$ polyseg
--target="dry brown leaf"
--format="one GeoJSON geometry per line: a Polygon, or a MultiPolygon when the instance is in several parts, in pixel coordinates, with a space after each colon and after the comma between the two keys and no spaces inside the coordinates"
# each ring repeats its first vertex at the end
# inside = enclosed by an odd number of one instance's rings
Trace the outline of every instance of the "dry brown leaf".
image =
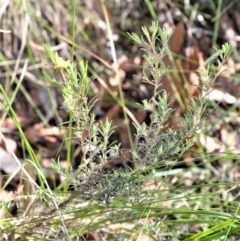
{"type": "MultiPolygon", "coordinates": [[[[16,141],[5,136],[4,145],[5,149],[10,153],[16,153],[17,149],[17,145],[16,141]]],[[[0,145],[1,147],[2,145],[3,141],[0,145]]],[[[1,138],[0,141],[1,143],[1,138]]]]}
{"type": "Polygon", "coordinates": [[[82,235],[82,238],[87,241],[100,241],[101,240],[99,236],[96,232],[88,232],[90,233],[86,233],[82,235]]]}
{"type": "Polygon", "coordinates": [[[168,46],[171,52],[178,53],[180,53],[179,52],[183,46],[185,34],[184,26],[183,22],[180,22],[176,27],[170,38],[168,42],[168,46]]]}
{"type": "MultiPolygon", "coordinates": [[[[176,78],[172,72],[164,77],[161,83],[162,83],[162,87],[169,95],[172,105],[172,107],[176,108],[176,97],[174,94],[173,87],[172,89],[172,84],[177,88],[175,89],[181,90],[182,83],[177,79],[176,78]]],[[[183,23],[181,23],[177,25],[175,30],[171,36],[168,43],[169,49],[171,51],[177,53],[179,52],[183,44],[184,40],[184,30],[183,23]]],[[[166,68],[167,67],[171,66],[170,58],[167,56],[162,60],[166,68]]]]}
{"type": "MultiPolygon", "coordinates": [[[[179,103],[178,98],[179,96],[184,106],[184,108],[188,108],[188,100],[193,96],[198,96],[201,92],[199,79],[196,73],[197,68],[204,66],[204,59],[203,54],[199,50],[195,42],[194,45],[186,47],[186,55],[188,58],[187,62],[174,56],[173,64],[167,55],[163,60],[164,66],[179,70],[177,72],[171,73],[165,76],[162,81],[162,89],[166,90],[169,96],[171,103],[171,107],[175,109],[177,115],[180,115],[182,111],[182,108],[179,103]]],[[[179,23],[170,38],[168,44],[171,51],[177,54],[182,50],[185,36],[185,32],[183,23],[179,23]]],[[[176,126],[179,122],[175,119],[169,121],[169,125],[176,126]]]]}
{"type": "Polygon", "coordinates": [[[213,89],[209,94],[208,96],[209,100],[219,102],[217,103],[230,104],[234,104],[237,100],[234,96],[228,93],[227,93],[224,91],[216,89],[213,89]]]}
{"type": "Polygon", "coordinates": [[[212,152],[222,150],[223,146],[216,138],[213,138],[209,136],[206,136],[201,133],[199,139],[201,144],[208,152],[212,152]]]}
{"type": "Polygon", "coordinates": [[[227,146],[232,148],[230,149],[236,149],[238,146],[239,141],[238,134],[237,132],[228,130],[227,128],[222,128],[220,132],[221,137],[221,141],[227,146]]]}
{"type": "Polygon", "coordinates": [[[229,42],[232,46],[236,48],[237,46],[237,42],[235,40],[237,35],[234,29],[234,25],[232,20],[230,18],[228,14],[229,13],[224,13],[221,17],[220,25],[221,31],[227,38],[229,42]]]}
{"type": "Polygon", "coordinates": [[[37,124],[35,125],[27,128],[24,132],[25,135],[29,142],[33,145],[43,150],[44,157],[50,157],[55,156],[58,150],[59,150],[60,144],[62,142],[64,130],[61,130],[57,127],[51,127],[47,128],[45,127],[41,124],[37,124]]]}
{"type": "MultiPolygon", "coordinates": [[[[18,116],[17,119],[22,129],[23,129],[32,124],[33,122],[34,124],[34,118],[30,117],[32,116],[22,117],[18,116]]],[[[1,127],[2,128],[3,128],[10,131],[17,129],[15,124],[12,118],[8,117],[10,118],[6,118],[1,127]]]]}
{"type": "Polygon", "coordinates": [[[5,173],[10,174],[14,173],[19,167],[18,163],[15,161],[14,157],[7,152],[2,148],[0,146],[0,170],[4,171],[5,173]]]}
{"type": "Polygon", "coordinates": [[[8,191],[0,189],[0,203],[3,203],[13,201],[11,204],[12,205],[8,205],[9,207],[7,211],[3,208],[0,209],[0,219],[4,219],[9,217],[9,213],[12,214],[16,212],[18,208],[14,202],[17,196],[17,193],[12,191],[8,191]]]}
{"type": "Polygon", "coordinates": [[[235,83],[228,78],[221,76],[222,77],[218,77],[216,81],[216,88],[221,90],[222,92],[227,93],[237,98],[240,96],[240,87],[235,83]]]}

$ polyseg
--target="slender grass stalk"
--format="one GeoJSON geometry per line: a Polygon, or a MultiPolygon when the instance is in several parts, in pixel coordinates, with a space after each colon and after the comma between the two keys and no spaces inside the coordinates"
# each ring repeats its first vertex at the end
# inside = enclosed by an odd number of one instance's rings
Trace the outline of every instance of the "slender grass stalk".
{"type": "Polygon", "coordinates": [[[222,0],[218,0],[218,2],[216,12],[216,16],[215,20],[214,29],[212,43],[213,45],[211,46],[216,46],[216,42],[219,34],[219,28],[221,17],[220,19],[221,15],[222,5],[222,0]]]}
{"type": "Polygon", "coordinates": [[[157,20],[157,16],[155,11],[152,5],[151,1],[147,0],[144,0],[145,3],[151,15],[152,19],[153,20],[157,20]]]}
{"type": "MultiPolygon", "coordinates": [[[[133,147],[132,133],[131,133],[129,120],[126,110],[125,102],[122,89],[122,86],[119,74],[118,66],[115,48],[113,38],[112,32],[108,16],[105,4],[101,0],[101,4],[103,11],[104,15],[107,26],[108,32],[108,36],[110,41],[111,49],[113,60],[114,66],[116,66],[116,69],[114,69],[115,74],[116,72],[116,77],[118,84],[118,89],[120,97],[120,101],[122,109],[123,109],[124,119],[126,124],[129,142],[131,147],[133,147]]],[[[136,168],[136,164],[134,162],[134,168],[136,168]]]]}

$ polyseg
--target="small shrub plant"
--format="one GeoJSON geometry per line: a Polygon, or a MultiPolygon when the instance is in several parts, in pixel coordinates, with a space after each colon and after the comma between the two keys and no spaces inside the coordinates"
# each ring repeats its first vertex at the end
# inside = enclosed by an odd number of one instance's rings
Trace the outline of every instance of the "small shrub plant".
{"type": "MultiPolygon", "coordinates": [[[[40,214],[34,212],[35,217],[31,216],[22,217],[22,221],[10,220],[8,230],[13,223],[19,234],[29,237],[42,238],[37,240],[48,240],[55,235],[58,240],[75,240],[90,230],[99,229],[107,224],[130,222],[151,217],[151,203],[155,202],[156,196],[146,190],[146,184],[157,177],[159,185],[155,188],[165,188],[161,184],[183,153],[193,145],[193,137],[202,127],[202,121],[208,102],[208,95],[213,86],[215,78],[221,73],[222,67],[231,51],[230,45],[226,44],[212,56],[212,61],[217,61],[217,67],[210,64],[198,72],[202,85],[202,94],[189,100],[190,109],[182,117],[180,125],[174,128],[168,126],[168,121],[174,110],[170,108],[168,94],[161,87],[161,79],[170,71],[159,64],[161,59],[169,53],[168,46],[168,35],[163,29],[159,28],[157,22],[153,22],[150,29],[142,27],[143,36],[140,37],[134,33],[127,34],[144,52],[143,56],[147,64],[143,70],[143,81],[153,86],[153,93],[151,99],[142,101],[143,110],[150,112],[150,125],[144,123],[136,129],[136,134],[131,153],[134,168],[126,167],[122,170],[106,170],[105,167],[109,161],[121,155],[121,143],[111,143],[110,137],[115,130],[108,118],[105,122],[97,121],[92,111],[97,98],[90,99],[88,95],[90,88],[91,80],[88,76],[88,64],[82,59],[76,64],[59,56],[57,52],[52,52],[49,45],[44,46],[55,70],[60,73],[60,80],[45,70],[43,71],[44,77],[49,85],[60,86],[64,100],[63,107],[69,112],[70,118],[68,125],[74,135],[72,141],[76,140],[81,148],[82,155],[80,164],[75,171],[70,167],[63,170],[57,160],[52,161],[52,168],[58,173],[65,177],[65,192],[70,186],[73,190],[70,195],[65,194],[60,191],[50,192],[42,187],[36,190],[36,197],[33,206],[38,206],[41,200],[43,205],[47,205],[49,210],[40,214]],[[55,200],[54,205],[51,199],[55,200]]],[[[117,240],[125,239],[120,232],[117,240]]],[[[139,224],[134,227],[139,230],[139,224]]],[[[130,237],[132,233],[126,232],[130,237]]],[[[161,225],[157,221],[155,225],[161,225]]]]}

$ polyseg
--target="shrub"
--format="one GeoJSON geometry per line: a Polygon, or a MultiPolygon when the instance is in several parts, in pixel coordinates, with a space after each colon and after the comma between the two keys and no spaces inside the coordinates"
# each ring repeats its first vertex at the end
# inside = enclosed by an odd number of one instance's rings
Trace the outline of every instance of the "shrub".
{"type": "Polygon", "coordinates": [[[36,197],[33,206],[37,206],[40,200],[49,206],[50,210],[40,214],[35,212],[36,218],[25,215],[19,225],[18,220],[13,219],[8,224],[8,230],[15,224],[15,230],[22,235],[49,239],[53,235],[70,240],[74,237],[82,235],[88,231],[100,228],[107,223],[129,222],[151,216],[151,203],[155,201],[153,194],[145,190],[145,185],[155,178],[158,171],[158,181],[159,185],[155,188],[163,188],[164,178],[169,174],[179,158],[193,145],[193,136],[202,128],[202,120],[208,101],[207,96],[213,85],[215,79],[221,72],[221,68],[231,51],[230,45],[226,44],[211,58],[219,60],[216,68],[212,65],[207,66],[205,70],[199,70],[203,94],[192,98],[189,102],[191,107],[184,115],[179,126],[175,128],[168,127],[168,120],[174,112],[169,106],[168,93],[160,88],[163,77],[169,70],[159,65],[159,61],[166,55],[169,54],[167,33],[159,27],[157,23],[153,21],[150,32],[146,27],[141,27],[144,35],[140,37],[133,33],[127,35],[145,51],[144,57],[147,63],[143,71],[143,80],[147,83],[153,85],[153,94],[151,99],[143,101],[143,110],[150,112],[150,124],[143,123],[140,127],[136,127],[136,135],[131,152],[133,167],[125,166],[124,170],[109,170],[105,168],[108,162],[121,155],[121,143],[110,143],[110,137],[114,131],[110,119],[103,122],[96,121],[95,116],[92,112],[96,99],[94,98],[90,100],[88,96],[91,80],[88,76],[88,64],[81,59],[76,66],[72,61],[62,59],[56,52],[52,52],[49,45],[44,46],[47,53],[56,71],[60,72],[61,80],[57,79],[46,71],[42,72],[49,84],[58,85],[61,89],[64,100],[63,107],[70,113],[70,118],[68,128],[73,131],[78,140],[82,153],[81,163],[76,170],[68,168],[64,171],[56,160],[52,162],[53,169],[66,178],[66,190],[70,185],[74,190],[69,196],[58,192],[53,192],[40,186],[36,191],[36,197]]]}

